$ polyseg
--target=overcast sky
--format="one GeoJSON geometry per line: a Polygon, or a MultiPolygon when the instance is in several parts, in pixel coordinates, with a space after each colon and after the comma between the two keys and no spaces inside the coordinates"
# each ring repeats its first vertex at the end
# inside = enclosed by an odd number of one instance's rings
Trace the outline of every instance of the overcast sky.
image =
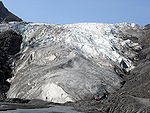
{"type": "Polygon", "coordinates": [[[133,22],[138,24],[143,25],[150,23],[150,0],[2,0],[5,6],[12,12],[24,20],[30,22],[43,22],[57,24],[66,24],[75,23],[86,22],[107,23],[112,23],[129,22],[133,22]]]}

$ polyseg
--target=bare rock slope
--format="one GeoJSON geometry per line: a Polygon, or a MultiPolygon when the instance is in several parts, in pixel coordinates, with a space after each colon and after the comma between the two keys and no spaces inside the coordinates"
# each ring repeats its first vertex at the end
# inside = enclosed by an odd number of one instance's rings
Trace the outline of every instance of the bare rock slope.
{"type": "Polygon", "coordinates": [[[7,10],[7,8],[5,8],[4,3],[3,5],[2,1],[0,1],[0,23],[6,23],[4,22],[8,23],[6,22],[17,21],[22,21],[22,19],[21,19],[12,13],[7,10]]]}

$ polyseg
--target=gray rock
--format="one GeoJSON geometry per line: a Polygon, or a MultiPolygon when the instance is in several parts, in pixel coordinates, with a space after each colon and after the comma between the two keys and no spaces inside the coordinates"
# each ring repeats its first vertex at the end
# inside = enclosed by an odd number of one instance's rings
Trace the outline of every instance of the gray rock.
{"type": "Polygon", "coordinates": [[[0,23],[7,23],[13,21],[22,21],[22,19],[21,19],[15,15],[10,12],[9,12],[7,8],[5,8],[4,3],[3,5],[2,1],[0,1],[0,23]]]}

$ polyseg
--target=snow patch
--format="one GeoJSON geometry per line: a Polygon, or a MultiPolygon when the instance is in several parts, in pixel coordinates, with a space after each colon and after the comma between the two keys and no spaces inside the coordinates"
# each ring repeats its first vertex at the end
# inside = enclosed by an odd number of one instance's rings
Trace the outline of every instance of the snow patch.
{"type": "Polygon", "coordinates": [[[66,93],[61,87],[56,84],[52,83],[46,83],[48,84],[44,84],[42,87],[42,99],[48,101],[57,103],[61,103],[70,102],[68,101],[73,102],[75,101],[71,98],[71,96],[66,93]]]}

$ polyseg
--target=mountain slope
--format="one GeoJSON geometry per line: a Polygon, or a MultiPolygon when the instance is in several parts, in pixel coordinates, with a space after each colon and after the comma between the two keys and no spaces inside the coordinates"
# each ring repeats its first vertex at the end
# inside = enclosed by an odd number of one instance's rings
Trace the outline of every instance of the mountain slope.
{"type": "Polygon", "coordinates": [[[0,3],[0,23],[5,22],[18,21],[22,21],[22,19],[21,19],[10,12],[6,9],[1,0],[0,3]]]}

